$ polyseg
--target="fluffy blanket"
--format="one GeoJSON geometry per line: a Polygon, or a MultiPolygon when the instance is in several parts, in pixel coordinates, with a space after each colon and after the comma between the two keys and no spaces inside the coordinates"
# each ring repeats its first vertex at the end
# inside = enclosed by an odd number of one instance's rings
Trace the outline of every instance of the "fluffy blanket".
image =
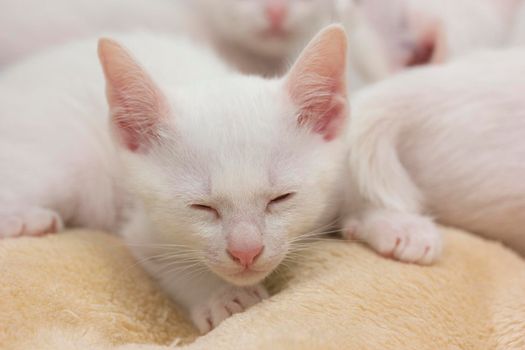
{"type": "Polygon", "coordinates": [[[432,349],[525,349],[525,262],[509,250],[497,244],[454,230],[444,229],[446,240],[445,254],[439,263],[430,267],[408,265],[381,258],[358,243],[351,244],[337,240],[324,240],[314,243],[302,258],[275,273],[267,282],[273,297],[243,313],[235,315],[209,334],[200,337],[176,306],[139,267],[117,237],[97,232],[72,232],[40,238],[24,238],[0,241],[0,350],[101,350],[116,349],[139,350],[166,349],[168,344],[188,350],[205,349],[415,349],[419,350],[432,349]]]}

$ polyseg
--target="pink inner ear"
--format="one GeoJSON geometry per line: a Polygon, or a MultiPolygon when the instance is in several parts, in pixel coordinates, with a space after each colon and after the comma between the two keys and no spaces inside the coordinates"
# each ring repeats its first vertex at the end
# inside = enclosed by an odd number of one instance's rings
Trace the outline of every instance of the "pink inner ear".
{"type": "Polygon", "coordinates": [[[152,140],[155,136],[154,127],[157,125],[153,122],[149,123],[149,125],[144,123],[141,127],[138,125],[135,120],[131,120],[130,115],[130,111],[123,111],[119,112],[112,112],[115,126],[123,144],[131,151],[136,152],[142,147],[143,148],[149,144],[148,140],[152,140]]]}
{"type": "Polygon", "coordinates": [[[339,103],[334,103],[331,107],[329,105],[326,113],[316,124],[313,130],[318,133],[323,135],[325,141],[330,141],[337,137],[339,131],[343,126],[345,117],[347,112],[346,107],[346,101],[339,101],[339,103]]]}
{"type": "Polygon", "coordinates": [[[291,70],[287,79],[287,87],[293,102],[299,107],[298,124],[309,126],[313,132],[321,134],[325,140],[329,141],[337,137],[344,124],[347,112],[346,65],[346,37],[343,30],[338,26],[330,26],[317,35],[303,52],[297,62],[291,70]]]}
{"type": "Polygon", "coordinates": [[[321,134],[326,141],[332,141],[338,134],[339,129],[343,126],[347,111],[347,105],[346,96],[339,93],[341,87],[338,87],[336,82],[332,82],[332,87],[324,85],[313,87],[313,91],[318,91],[319,95],[307,96],[296,96],[296,101],[302,101],[300,105],[300,113],[298,117],[299,125],[310,125],[315,133],[321,134]]]}
{"type": "Polygon", "coordinates": [[[157,96],[157,91],[153,90],[146,85],[124,84],[125,88],[108,90],[108,100],[110,100],[112,119],[117,131],[125,146],[130,150],[135,152],[141,149],[146,149],[158,136],[160,124],[167,113],[167,108],[163,107],[163,96],[157,96]],[[146,101],[150,100],[151,104],[146,101]]]}
{"type": "MultiPolygon", "coordinates": [[[[446,58],[446,38],[439,20],[427,18],[423,23],[415,23],[414,26],[418,32],[415,36],[413,46],[409,56],[404,66],[408,67],[436,63],[443,63],[446,58]]],[[[420,16],[420,18],[424,18],[424,16],[420,16]]]]}
{"type": "Polygon", "coordinates": [[[122,143],[130,150],[135,152],[146,150],[158,136],[158,130],[162,121],[168,114],[168,106],[164,96],[149,76],[124,48],[114,41],[102,38],[99,43],[99,55],[106,79],[106,93],[114,127],[122,143]]]}

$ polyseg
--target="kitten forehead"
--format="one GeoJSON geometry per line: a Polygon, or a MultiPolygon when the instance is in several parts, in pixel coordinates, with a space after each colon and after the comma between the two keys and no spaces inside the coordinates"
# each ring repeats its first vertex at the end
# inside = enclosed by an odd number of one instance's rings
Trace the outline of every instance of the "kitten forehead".
{"type": "Polygon", "coordinates": [[[284,94],[279,81],[268,81],[254,77],[239,77],[239,78],[218,82],[207,82],[205,89],[201,86],[191,86],[172,93],[173,117],[174,128],[177,132],[177,136],[184,145],[189,146],[193,149],[208,152],[210,156],[218,157],[221,162],[225,162],[229,159],[237,159],[250,158],[260,159],[267,158],[268,151],[272,149],[284,139],[283,134],[289,130],[293,120],[293,107],[284,94]]]}
{"type": "Polygon", "coordinates": [[[297,127],[296,111],[285,91],[281,80],[267,80],[256,77],[236,77],[230,80],[218,82],[207,82],[205,90],[202,86],[194,85],[167,94],[173,106],[173,127],[176,132],[173,152],[179,154],[180,161],[194,169],[199,168],[200,181],[207,181],[206,187],[214,194],[242,195],[263,191],[278,184],[282,187],[294,182],[289,170],[305,162],[303,158],[314,154],[315,139],[297,127]]]}

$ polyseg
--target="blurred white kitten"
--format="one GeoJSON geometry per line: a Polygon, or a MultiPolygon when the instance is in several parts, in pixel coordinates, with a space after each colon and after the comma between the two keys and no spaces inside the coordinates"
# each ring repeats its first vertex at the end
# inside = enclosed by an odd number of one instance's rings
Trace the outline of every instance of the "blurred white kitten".
{"type": "MultiPolygon", "coordinates": [[[[354,6],[345,6],[351,9],[352,17],[361,16],[360,21],[351,20],[351,26],[358,22],[361,27],[359,31],[367,33],[350,42],[361,47],[353,51],[352,62],[363,74],[366,83],[382,79],[391,74],[412,66],[424,64],[439,63],[453,59],[481,48],[496,48],[508,45],[512,26],[515,20],[514,14],[521,0],[363,0],[358,3],[357,12],[354,6]]],[[[343,4],[348,3],[353,4],[354,0],[338,0],[343,4]]],[[[345,9],[342,9],[343,22],[348,22],[344,17],[345,9]]]]}
{"type": "Polygon", "coordinates": [[[300,51],[319,29],[332,21],[335,17],[334,0],[220,0],[196,0],[191,2],[190,7],[194,15],[197,28],[203,38],[211,43],[225,59],[245,73],[252,73],[270,76],[284,73],[300,51]]]}
{"type": "Polygon", "coordinates": [[[246,73],[274,76],[285,72],[301,50],[319,29],[331,22],[335,15],[333,0],[255,0],[251,1],[239,0],[198,0],[194,1],[174,0],[48,0],[44,6],[40,0],[3,0],[0,16],[0,66],[50,46],[109,31],[128,31],[140,29],[184,33],[209,44],[232,66],[246,73]]]}
{"type": "Polygon", "coordinates": [[[380,83],[360,93],[351,103],[353,117],[349,130],[351,155],[350,160],[350,173],[353,180],[349,198],[349,218],[346,224],[346,233],[349,237],[364,240],[380,253],[408,262],[430,263],[439,257],[441,249],[441,238],[431,218],[444,224],[463,228],[490,238],[501,240],[521,253],[525,254],[525,141],[525,49],[517,49],[490,53],[477,53],[449,64],[414,70],[380,83]]]}

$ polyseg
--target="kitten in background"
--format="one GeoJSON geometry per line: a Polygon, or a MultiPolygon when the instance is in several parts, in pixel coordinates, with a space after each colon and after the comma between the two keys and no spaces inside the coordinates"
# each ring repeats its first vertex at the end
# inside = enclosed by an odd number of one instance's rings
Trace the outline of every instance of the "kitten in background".
{"type": "Polygon", "coordinates": [[[253,0],[249,1],[241,0],[195,0],[187,2],[195,18],[196,30],[204,40],[209,41],[224,59],[245,73],[272,76],[283,74],[289,67],[306,44],[318,30],[330,23],[337,17],[335,10],[334,0],[253,0]]]}
{"type": "Polygon", "coordinates": [[[44,4],[38,0],[4,0],[0,14],[0,67],[51,46],[109,31],[114,32],[126,32],[144,29],[170,33],[184,34],[212,46],[227,63],[245,73],[272,76],[283,74],[315,33],[335,18],[333,0],[197,0],[193,1],[177,0],[49,0],[44,4]]]}
{"type": "Polygon", "coordinates": [[[362,0],[355,4],[353,0],[339,0],[340,15],[345,26],[349,27],[350,38],[354,48],[350,55],[351,62],[363,76],[364,84],[384,79],[390,75],[410,67],[429,64],[442,63],[484,48],[499,48],[511,45],[512,28],[517,20],[515,13],[522,0],[362,0]],[[356,37],[352,40],[353,31],[365,33],[356,37]],[[346,19],[346,12],[350,13],[351,20],[346,19]]]}

